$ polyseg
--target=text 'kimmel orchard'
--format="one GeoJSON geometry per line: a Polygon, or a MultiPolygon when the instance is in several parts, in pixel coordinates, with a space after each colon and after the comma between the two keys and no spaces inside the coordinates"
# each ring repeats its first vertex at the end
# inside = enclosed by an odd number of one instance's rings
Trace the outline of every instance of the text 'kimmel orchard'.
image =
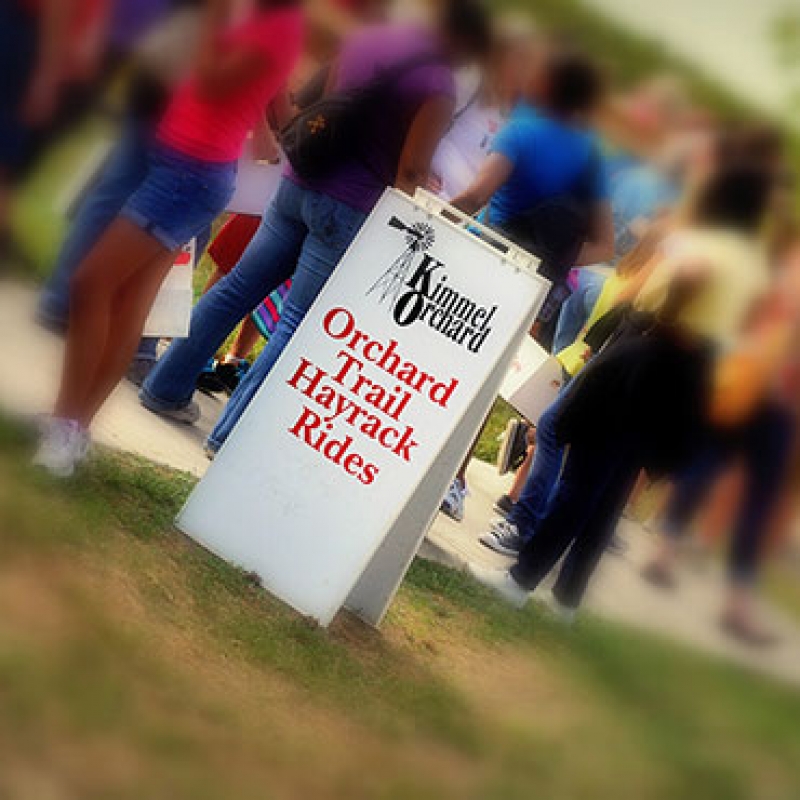
{"type": "Polygon", "coordinates": [[[377,464],[368,462],[355,448],[357,435],[368,438],[402,461],[410,463],[419,444],[415,438],[415,429],[403,422],[402,417],[416,394],[438,407],[446,409],[458,385],[458,380],[440,381],[400,355],[397,341],[381,342],[358,329],[353,314],[344,308],[334,308],[323,319],[323,331],[333,340],[343,344],[336,356],[336,364],[329,370],[319,367],[306,358],[301,358],[298,367],[287,383],[307,400],[299,418],[289,430],[291,434],[365,485],[373,484],[381,470],[377,464]],[[389,387],[366,374],[375,367],[389,380],[389,387]]]}

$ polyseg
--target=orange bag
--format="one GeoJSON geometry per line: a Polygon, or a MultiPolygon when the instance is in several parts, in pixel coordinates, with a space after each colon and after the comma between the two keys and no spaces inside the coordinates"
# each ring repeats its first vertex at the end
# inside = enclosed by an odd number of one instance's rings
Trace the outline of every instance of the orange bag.
{"type": "Polygon", "coordinates": [[[767,395],[780,367],[791,350],[793,332],[796,326],[793,316],[785,310],[773,307],[771,314],[761,319],[741,349],[722,356],[716,366],[713,378],[710,416],[713,423],[724,427],[738,424],[746,420],[757,409],[758,405],[767,395]]]}
{"type": "Polygon", "coordinates": [[[716,366],[713,378],[710,413],[711,422],[721,427],[731,427],[743,422],[756,411],[759,403],[766,395],[769,384],[769,372],[762,361],[750,353],[733,353],[722,358],[716,366]]]}

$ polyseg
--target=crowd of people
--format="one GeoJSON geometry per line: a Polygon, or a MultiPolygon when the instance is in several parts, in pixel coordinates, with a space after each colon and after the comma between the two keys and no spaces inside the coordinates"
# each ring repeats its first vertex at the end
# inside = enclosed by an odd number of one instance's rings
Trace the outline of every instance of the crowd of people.
{"type": "MultiPolygon", "coordinates": [[[[769,643],[751,602],[759,565],[781,519],[791,518],[788,480],[795,455],[800,333],[800,233],[794,224],[791,171],[780,131],[758,124],[724,121],[692,104],[680,84],[659,75],[619,94],[610,90],[604,68],[567,35],[538,30],[527,18],[494,16],[481,0],[433,0],[416,4],[350,0],[103,1],[11,0],[0,12],[4,82],[0,115],[0,233],[6,220],[5,199],[47,141],[98,92],[111,65],[122,64],[127,94],[119,142],[78,210],[40,304],[39,319],[67,337],[63,375],[53,414],[45,423],[35,462],[57,476],[69,476],[88,455],[92,420],[125,375],[138,384],[143,408],[175,422],[193,424],[200,418],[195,391],[227,391],[231,396],[205,446],[212,459],[226,441],[385,189],[428,189],[536,255],[551,288],[530,334],[561,363],[565,380],[557,400],[531,425],[513,424],[521,447],[514,484],[496,506],[501,514],[480,541],[515,561],[507,570],[472,567],[473,576],[519,606],[557,568],[550,604],[566,620],[574,615],[626,508],[649,482],[663,486],[662,538],[642,577],[664,590],[675,586],[678,542],[711,505],[726,503],[731,534],[728,593],[721,618],[726,630],[751,644],[769,643]],[[178,251],[192,239],[212,256],[216,271],[194,309],[188,338],[173,340],[160,358],[157,340],[142,338],[146,318],[178,251]],[[286,159],[280,145],[294,118],[328,99],[361,96],[359,131],[312,170],[286,159]],[[242,159],[277,164],[264,185],[262,211],[232,214],[214,238],[217,222],[229,209],[242,159]],[[717,499],[716,484],[738,469],[737,503],[717,499]],[[232,351],[219,358],[224,341],[244,322],[232,351]],[[253,363],[250,356],[261,333],[268,341],[253,363]],[[367,103],[369,87],[380,88],[380,103],[367,103]]],[[[462,520],[467,492],[465,462],[442,505],[446,514],[462,520]]]]}

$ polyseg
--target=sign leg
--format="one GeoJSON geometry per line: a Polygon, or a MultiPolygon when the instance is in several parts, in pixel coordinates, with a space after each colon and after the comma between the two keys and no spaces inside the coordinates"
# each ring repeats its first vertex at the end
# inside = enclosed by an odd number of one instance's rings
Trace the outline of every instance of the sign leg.
{"type": "Polygon", "coordinates": [[[392,525],[382,543],[348,596],[344,607],[372,626],[379,627],[401,584],[403,579],[438,512],[441,501],[497,398],[499,390],[511,362],[528,332],[533,319],[533,314],[518,333],[483,385],[443,449],[408,500],[403,510],[392,525]]]}

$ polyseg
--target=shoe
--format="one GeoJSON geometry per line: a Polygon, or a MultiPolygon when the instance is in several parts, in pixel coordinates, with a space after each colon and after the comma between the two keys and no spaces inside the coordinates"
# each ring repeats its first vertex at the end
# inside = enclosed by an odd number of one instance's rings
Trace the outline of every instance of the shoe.
{"type": "Polygon", "coordinates": [[[504,494],[494,503],[494,510],[504,518],[507,519],[513,510],[515,503],[508,495],[504,494]]]}
{"type": "Polygon", "coordinates": [[[653,561],[642,569],[640,573],[643,579],[655,587],[667,591],[676,591],[678,583],[673,571],[669,568],[664,566],[657,561],[653,561]]]}
{"type": "Polygon", "coordinates": [[[629,547],[628,543],[623,539],[619,535],[615,534],[605,549],[611,554],[619,556],[623,555],[628,551],[629,547]]]}
{"type": "Polygon", "coordinates": [[[482,535],[479,540],[483,545],[494,551],[506,556],[514,558],[518,555],[523,546],[524,542],[516,526],[506,520],[500,519],[491,523],[490,531],[482,535]]]}
{"type": "Polygon", "coordinates": [[[251,365],[247,360],[240,360],[237,362],[217,363],[214,373],[217,379],[222,386],[225,393],[229,396],[233,394],[242,380],[249,370],[251,365]]]}
{"type": "Polygon", "coordinates": [[[126,376],[127,380],[137,387],[141,387],[154,367],[156,362],[150,359],[145,359],[135,358],[131,363],[127,371],[126,376]]]}
{"type": "Polygon", "coordinates": [[[218,451],[211,446],[207,441],[203,447],[203,451],[205,455],[209,461],[213,462],[218,452],[218,451]]]}
{"type": "Polygon", "coordinates": [[[141,405],[151,412],[166,419],[182,424],[191,425],[197,423],[201,416],[201,411],[197,401],[192,401],[187,405],[183,407],[175,409],[165,409],[152,405],[148,399],[144,394],[140,393],[140,401],[141,405]]]}
{"type": "Polygon", "coordinates": [[[470,562],[467,566],[467,573],[484,586],[492,590],[505,601],[516,608],[521,609],[525,606],[530,597],[530,592],[515,581],[508,570],[500,570],[487,568],[470,562]]]}
{"type": "Polygon", "coordinates": [[[77,421],[52,418],[43,425],[43,429],[38,450],[33,460],[34,466],[40,467],[55,477],[62,478],[67,478],[72,476],[77,465],[85,459],[89,452],[90,440],[88,433],[77,421]]]}
{"type": "Polygon", "coordinates": [[[455,478],[441,504],[440,509],[444,514],[456,522],[463,522],[465,511],[465,502],[468,492],[465,484],[459,478],[455,478]]]}
{"type": "Polygon", "coordinates": [[[196,383],[196,388],[205,394],[210,396],[225,392],[225,387],[217,375],[216,370],[217,362],[212,357],[206,365],[198,377],[196,383]]]}
{"type": "Polygon", "coordinates": [[[42,306],[38,306],[35,315],[35,321],[39,327],[47,331],[60,337],[64,337],[68,329],[68,318],[64,316],[58,315],[49,311],[42,306]]]}
{"type": "Polygon", "coordinates": [[[725,613],[720,618],[719,622],[723,631],[745,645],[755,648],[767,648],[775,645],[780,641],[777,636],[754,622],[739,614],[725,613]]]}
{"type": "Polygon", "coordinates": [[[508,423],[500,448],[497,465],[499,474],[503,475],[517,470],[523,462],[526,456],[528,448],[527,436],[528,432],[528,425],[519,419],[511,418],[508,423]]]}

